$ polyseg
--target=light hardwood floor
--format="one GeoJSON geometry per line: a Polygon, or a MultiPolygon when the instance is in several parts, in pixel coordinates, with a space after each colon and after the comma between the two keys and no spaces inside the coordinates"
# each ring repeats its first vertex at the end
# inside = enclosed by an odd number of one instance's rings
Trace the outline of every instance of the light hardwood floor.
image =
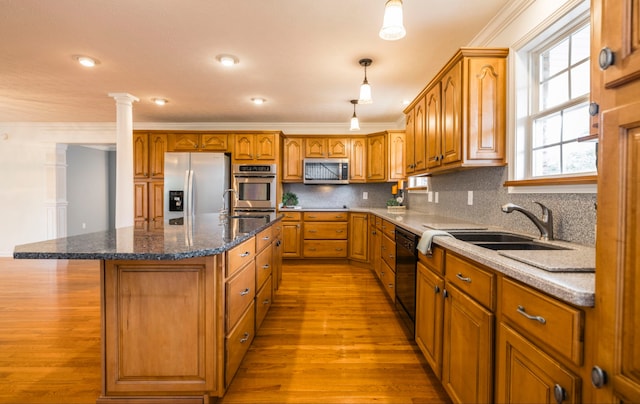
{"type": "MultiPolygon", "coordinates": [[[[347,265],[289,265],[284,264],[282,284],[272,307],[231,385],[221,403],[437,403],[449,401],[415,344],[408,342],[401,323],[370,270],[347,265]]],[[[100,392],[99,299],[99,265],[90,261],[35,261],[0,258],[0,403],[94,403],[100,392]]]]}

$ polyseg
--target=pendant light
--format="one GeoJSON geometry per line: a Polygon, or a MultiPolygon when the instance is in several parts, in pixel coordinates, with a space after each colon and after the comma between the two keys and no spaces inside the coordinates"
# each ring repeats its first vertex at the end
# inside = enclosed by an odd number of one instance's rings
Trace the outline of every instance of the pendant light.
{"type": "Polygon", "coordinates": [[[364,67],[364,79],[362,84],[360,87],[360,93],[358,103],[361,104],[369,104],[373,102],[371,92],[371,87],[368,82],[367,77],[366,71],[367,67],[371,65],[372,61],[371,59],[366,58],[359,60],[359,64],[364,67]]]}
{"type": "Polygon", "coordinates": [[[350,129],[351,131],[360,130],[359,122],[358,118],[356,114],[356,105],[360,102],[357,100],[353,100],[349,101],[353,104],[354,111],[353,109],[353,115],[350,122],[350,129]]]}
{"type": "Polygon", "coordinates": [[[402,38],[406,35],[406,31],[403,25],[403,8],[402,0],[388,0],[385,5],[385,8],[383,20],[383,25],[379,33],[380,37],[385,40],[397,40],[402,38]]]}

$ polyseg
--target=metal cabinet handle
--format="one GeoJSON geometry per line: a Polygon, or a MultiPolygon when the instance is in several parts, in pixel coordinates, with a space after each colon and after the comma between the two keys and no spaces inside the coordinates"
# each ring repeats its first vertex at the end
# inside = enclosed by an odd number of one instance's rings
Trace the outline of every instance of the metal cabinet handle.
{"type": "Polygon", "coordinates": [[[242,296],[246,296],[245,295],[249,294],[250,290],[250,288],[245,288],[244,290],[240,292],[241,297],[242,296]]]}
{"type": "Polygon", "coordinates": [[[471,283],[471,278],[467,277],[464,277],[461,273],[457,273],[459,274],[456,274],[456,277],[462,281],[469,283],[471,283]]]}
{"type": "Polygon", "coordinates": [[[594,366],[591,371],[591,379],[592,383],[595,388],[602,388],[607,382],[607,374],[603,369],[598,366],[594,366]]]}
{"type": "Polygon", "coordinates": [[[312,251],[316,251],[316,248],[310,247],[309,246],[309,250],[312,251]]]}
{"type": "Polygon", "coordinates": [[[317,233],[317,230],[313,230],[311,229],[307,231],[310,233],[317,233]]]}
{"type": "Polygon", "coordinates": [[[250,252],[248,251],[245,252],[240,254],[240,257],[246,257],[250,255],[250,252]]]}
{"type": "Polygon", "coordinates": [[[335,231],[337,232],[335,233],[343,233],[343,230],[339,229],[335,231]]]}
{"type": "Polygon", "coordinates": [[[544,317],[531,315],[527,313],[526,312],[524,307],[522,306],[518,306],[517,308],[517,312],[522,315],[526,318],[530,320],[537,321],[542,324],[546,324],[546,320],[544,317]]]}
{"type": "Polygon", "coordinates": [[[561,404],[567,397],[566,391],[563,387],[558,384],[555,384],[554,389],[554,397],[556,401],[557,404],[561,404]]]}
{"type": "Polygon", "coordinates": [[[602,48],[598,56],[598,63],[601,70],[605,70],[609,67],[613,65],[615,61],[615,57],[614,53],[610,48],[606,47],[605,47],[603,48],[602,48]]]}
{"type": "Polygon", "coordinates": [[[445,288],[443,291],[443,298],[445,298],[449,297],[449,293],[445,288]]]}
{"type": "Polygon", "coordinates": [[[389,283],[388,286],[389,288],[393,288],[395,286],[391,283],[389,283]]]}
{"type": "Polygon", "coordinates": [[[594,116],[598,115],[599,111],[599,104],[595,102],[591,102],[589,106],[589,114],[590,116],[594,116]]]}
{"type": "Polygon", "coordinates": [[[264,269],[269,269],[270,267],[270,265],[269,264],[265,264],[261,267],[264,269]]]}
{"type": "Polygon", "coordinates": [[[242,337],[239,341],[240,343],[244,343],[248,341],[250,334],[247,332],[245,332],[243,338],[242,337]]]}
{"type": "Polygon", "coordinates": [[[263,301],[263,305],[267,305],[270,304],[270,299],[266,299],[263,301]]]}
{"type": "Polygon", "coordinates": [[[437,284],[434,288],[435,295],[436,293],[437,295],[440,291],[440,288],[437,284]]]}
{"type": "Polygon", "coordinates": [[[265,236],[261,239],[265,240],[265,241],[270,239],[270,237],[269,236],[265,236]]]}

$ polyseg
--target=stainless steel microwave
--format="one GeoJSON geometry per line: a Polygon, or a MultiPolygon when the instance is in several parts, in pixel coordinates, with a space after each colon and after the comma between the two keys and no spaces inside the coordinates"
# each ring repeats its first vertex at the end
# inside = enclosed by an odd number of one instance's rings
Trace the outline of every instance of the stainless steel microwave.
{"type": "Polygon", "coordinates": [[[311,158],[307,158],[303,160],[304,168],[304,184],[349,184],[349,159],[333,159],[311,158]]]}

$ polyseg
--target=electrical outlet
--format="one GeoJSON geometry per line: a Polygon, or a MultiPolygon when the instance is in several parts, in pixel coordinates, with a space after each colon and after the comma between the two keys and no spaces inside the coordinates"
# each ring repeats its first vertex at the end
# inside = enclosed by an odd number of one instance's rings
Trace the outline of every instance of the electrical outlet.
{"type": "Polygon", "coordinates": [[[368,192],[365,191],[364,193],[363,191],[362,198],[365,200],[369,199],[368,198],[368,192]]]}
{"type": "Polygon", "coordinates": [[[86,223],[82,223],[82,229],[86,229],[86,223]]]}
{"type": "Polygon", "coordinates": [[[467,203],[469,205],[473,205],[473,191],[469,190],[468,192],[468,196],[467,203]]]}
{"type": "Polygon", "coordinates": [[[433,202],[433,192],[429,191],[427,195],[428,197],[428,202],[433,202]]]}
{"type": "Polygon", "coordinates": [[[439,192],[435,192],[435,202],[436,204],[439,203],[439,192]]]}

